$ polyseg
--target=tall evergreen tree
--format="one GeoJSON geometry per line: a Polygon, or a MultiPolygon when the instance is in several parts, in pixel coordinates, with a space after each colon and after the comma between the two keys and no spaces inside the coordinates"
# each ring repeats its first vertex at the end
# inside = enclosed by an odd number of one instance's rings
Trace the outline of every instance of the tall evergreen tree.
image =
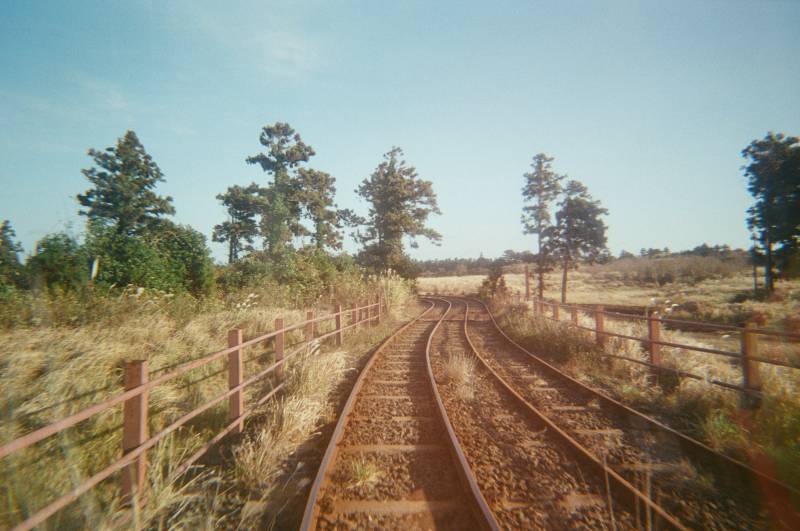
{"type": "Polygon", "coordinates": [[[560,260],[562,268],[562,303],[566,303],[568,269],[577,267],[579,260],[591,262],[597,260],[606,249],[606,226],[599,216],[608,214],[608,210],[600,206],[600,202],[593,199],[584,185],[578,181],[570,180],[565,187],[563,197],[559,204],[560,208],[556,213],[556,224],[545,229],[546,246],[550,248],[553,255],[560,260]]]}
{"type": "Polygon", "coordinates": [[[299,177],[300,201],[306,216],[310,219],[313,226],[311,237],[317,249],[322,250],[326,248],[340,249],[342,245],[342,238],[340,230],[340,214],[334,202],[334,197],[336,192],[335,183],[335,178],[329,174],[318,170],[301,168],[298,173],[299,177]]]}
{"type": "Polygon", "coordinates": [[[754,231],[764,256],[765,286],[768,291],[774,290],[774,270],[777,259],[780,269],[787,274],[793,267],[798,269],[797,259],[800,248],[800,138],[770,132],[763,139],[755,140],[742,151],[742,155],[749,163],[742,168],[748,181],[748,189],[755,199],[755,203],[748,211],[747,223],[749,228],[754,231]]]}
{"type": "Polygon", "coordinates": [[[299,135],[287,123],[277,122],[272,125],[264,127],[259,139],[262,146],[266,148],[265,152],[246,158],[247,164],[259,164],[263,171],[272,175],[272,181],[267,187],[261,188],[261,231],[267,249],[273,257],[283,256],[291,247],[293,237],[305,235],[306,231],[301,222],[302,206],[300,202],[300,182],[294,171],[298,165],[308,161],[315,153],[312,147],[304,143],[299,135]]]}
{"type": "Polygon", "coordinates": [[[371,176],[363,181],[356,192],[370,204],[367,218],[362,220],[366,230],[356,238],[365,246],[360,256],[364,264],[377,270],[394,269],[403,274],[410,275],[411,271],[408,259],[404,252],[403,239],[408,236],[411,240],[411,247],[417,247],[417,237],[424,237],[435,243],[441,241],[441,235],[426,224],[431,213],[441,214],[431,182],[420,179],[414,167],[408,165],[402,160],[403,152],[399,147],[394,147],[384,155],[384,161],[380,163],[371,176]]]}
{"type": "Polygon", "coordinates": [[[175,214],[171,197],[163,197],[156,194],[154,189],[158,182],[164,182],[163,175],[159,167],[146,152],[135,133],[129,130],[119,139],[115,147],[109,147],[102,151],[91,149],[87,153],[93,159],[95,166],[81,171],[94,187],[77,196],[79,203],[87,210],[80,210],[80,214],[88,217],[91,223],[113,227],[117,234],[134,235],[154,227],[163,216],[175,214]]]}
{"type": "Polygon", "coordinates": [[[541,152],[534,157],[531,166],[533,170],[524,174],[524,184],[522,190],[524,201],[531,204],[524,206],[522,217],[523,233],[537,235],[537,250],[535,264],[535,272],[537,276],[537,294],[539,298],[543,298],[544,288],[544,274],[551,269],[552,258],[548,254],[548,247],[543,245],[546,231],[552,226],[552,219],[550,213],[551,205],[562,191],[560,183],[564,176],[554,173],[551,164],[554,159],[541,152]]]}
{"type": "Polygon", "coordinates": [[[232,263],[238,260],[240,252],[249,248],[252,244],[259,231],[256,217],[260,208],[259,193],[260,188],[257,184],[253,183],[245,187],[237,185],[229,187],[225,193],[215,196],[227,208],[228,220],[214,227],[212,236],[213,242],[228,243],[228,262],[232,263]]]}
{"type": "Polygon", "coordinates": [[[20,244],[14,240],[16,234],[9,221],[5,219],[0,226],[0,289],[12,287],[20,287],[23,281],[23,269],[19,259],[19,254],[23,252],[20,244]]]}

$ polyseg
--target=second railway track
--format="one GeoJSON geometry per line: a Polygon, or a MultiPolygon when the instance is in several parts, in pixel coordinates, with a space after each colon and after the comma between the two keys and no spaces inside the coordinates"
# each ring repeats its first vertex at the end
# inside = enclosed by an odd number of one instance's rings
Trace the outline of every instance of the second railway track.
{"type": "Polygon", "coordinates": [[[482,491],[503,529],[635,529],[635,515],[621,506],[620,500],[611,496],[605,478],[582,459],[577,459],[547,427],[541,420],[535,417],[485,368],[474,363],[470,345],[465,334],[464,323],[466,304],[462,301],[454,301],[452,310],[434,337],[431,354],[434,374],[453,425],[482,491]]]}
{"type": "Polygon", "coordinates": [[[621,404],[573,379],[516,344],[502,332],[485,306],[477,301],[460,299],[469,307],[463,322],[463,329],[470,347],[485,368],[522,403],[569,447],[588,458],[612,480],[613,492],[626,494],[627,506],[633,509],[638,527],[649,529],[655,527],[718,529],[796,529],[797,514],[788,502],[790,488],[741,463],[727,457],[645,415],[621,404]]]}

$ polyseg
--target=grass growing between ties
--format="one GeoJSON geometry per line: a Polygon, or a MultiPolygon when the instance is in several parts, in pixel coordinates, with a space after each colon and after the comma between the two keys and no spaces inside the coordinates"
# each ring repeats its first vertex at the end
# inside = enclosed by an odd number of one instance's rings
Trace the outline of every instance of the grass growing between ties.
{"type": "MultiPolygon", "coordinates": [[[[800,371],[761,364],[764,398],[760,408],[745,417],[741,412],[738,393],[710,384],[707,380],[713,379],[741,385],[741,369],[727,358],[662,346],[662,365],[704,376],[704,381],[681,377],[671,373],[663,373],[656,379],[649,367],[623,360],[599,356],[604,353],[648,361],[643,342],[609,337],[602,348],[597,346],[593,333],[577,329],[567,322],[555,322],[535,315],[525,306],[504,306],[495,313],[501,328],[524,347],[589,385],[603,390],[627,404],[664,419],[671,425],[723,452],[749,463],[751,452],[762,453],[771,461],[774,472],[781,480],[800,489],[800,371]]],[[[605,330],[635,337],[647,337],[644,322],[619,321],[606,318],[605,330]]],[[[662,330],[662,341],[702,346],[709,346],[679,331],[662,330]]],[[[594,327],[591,316],[581,315],[579,323],[587,327],[594,327]]],[[[768,357],[776,354],[765,348],[760,352],[768,357]]]]}
{"type": "Polygon", "coordinates": [[[367,459],[363,455],[353,459],[350,463],[350,471],[349,486],[354,489],[356,488],[369,487],[379,481],[380,477],[380,472],[375,464],[367,459]]]}
{"type": "Polygon", "coordinates": [[[473,383],[476,366],[476,359],[470,353],[460,351],[450,352],[445,363],[445,372],[446,378],[456,386],[456,396],[461,400],[468,401],[474,399],[474,390],[473,383]]]}

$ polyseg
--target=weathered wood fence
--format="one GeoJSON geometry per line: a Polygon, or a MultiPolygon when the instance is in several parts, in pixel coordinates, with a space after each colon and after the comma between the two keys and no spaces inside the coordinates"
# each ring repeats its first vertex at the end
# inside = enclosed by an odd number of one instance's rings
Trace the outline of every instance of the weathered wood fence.
{"type": "Polygon", "coordinates": [[[608,311],[601,305],[590,307],[549,301],[532,296],[530,284],[526,270],[525,293],[515,292],[513,296],[517,303],[530,304],[534,313],[554,321],[565,322],[577,328],[592,333],[598,346],[602,348],[608,336],[641,342],[648,354],[648,361],[605,352],[600,355],[651,367],[655,376],[667,372],[698,380],[704,380],[711,384],[737,391],[754,399],[751,404],[757,406],[762,395],[762,380],[760,372],[760,363],[800,370],[800,363],[787,360],[773,359],[759,355],[759,336],[772,336],[788,342],[800,341],[800,334],[796,334],[758,328],[755,323],[748,322],[738,326],[666,318],[653,311],[646,316],[608,311]],[[663,346],[736,359],[742,371],[742,385],[733,384],[664,365],[662,361],[661,350],[663,346]],[[689,326],[694,330],[722,331],[726,333],[739,335],[740,348],[738,352],[665,341],[661,337],[662,325],[678,328],[689,326]],[[635,337],[606,330],[606,317],[619,320],[645,322],[647,333],[646,337],[635,337]],[[594,323],[593,328],[581,325],[578,318],[581,313],[589,316],[594,323]],[[570,316],[568,320],[561,317],[562,311],[570,316]]]}
{"type": "Polygon", "coordinates": [[[185,363],[154,379],[150,379],[147,359],[126,362],[124,374],[124,392],[14,440],[0,447],[0,460],[121,404],[123,409],[122,450],[121,457],[70,491],[41,509],[15,527],[15,531],[28,530],[40,524],[101,482],[121,470],[121,488],[124,499],[132,503],[143,493],[147,471],[147,451],[201,413],[228,399],[228,424],[201,448],[178,466],[172,477],[179,476],[229,433],[240,433],[243,429],[245,420],[255,407],[264,404],[284,387],[283,368],[288,359],[307,348],[311,342],[332,338],[335,345],[341,346],[347,330],[378,325],[387,309],[386,302],[379,296],[372,303],[353,304],[346,310],[337,304],[334,313],[318,316],[310,309],[306,314],[306,320],[286,326],[282,317],[275,320],[275,330],[245,341],[241,329],[230,330],[228,334],[228,348],[208,354],[198,359],[185,363]],[[151,389],[206,364],[227,357],[228,391],[186,413],[168,426],[152,436],[148,432],[148,396],[151,389]],[[275,358],[272,365],[245,379],[244,348],[264,343],[273,339],[275,358]],[[244,388],[265,377],[274,373],[278,384],[248,408],[244,399],[244,388]],[[285,336],[289,331],[304,329],[304,340],[286,351],[285,336]],[[318,323],[334,320],[334,330],[317,336],[318,323]],[[350,324],[343,324],[349,312],[350,324]]]}

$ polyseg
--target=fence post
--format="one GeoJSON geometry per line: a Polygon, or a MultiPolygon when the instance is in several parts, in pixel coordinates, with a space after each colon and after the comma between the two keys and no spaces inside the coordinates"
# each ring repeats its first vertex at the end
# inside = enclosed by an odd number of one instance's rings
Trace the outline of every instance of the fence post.
{"type": "Polygon", "coordinates": [[[553,317],[555,321],[559,321],[559,311],[560,305],[556,302],[553,306],[553,317]]]}
{"type": "MultiPolygon", "coordinates": [[[[305,326],[305,340],[311,342],[314,338],[315,334],[314,325],[316,323],[308,322],[305,326]]],[[[312,309],[306,312],[306,321],[312,321],[315,317],[315,313],[312,309]]]]}
{"type": "MultiPolygon", "coordinates": [[[[275,337],[275,362],[281,362],[284,358],[284,344],[285,334],[283,330],[284,328],[284,322],[283,318],[277,318],[275,321],[275,330],[278,332],[275,337]]],[[[275,371],[276,377],[279,381],[283,380],[284,372],[284,365],[280,365],[275,371]]]]}
{"type": "MultiPolygon", "coordinates": [[[[657,311],[652,311],[648,317],[648,348],[650,363],[657,366],[661,366],[661,345],[653,342],[660,341],[660,322],[657,311]]],[[[655,377],[658,378],[659,372],[656,368],[652,368],[655,377]]]]}
{"type": "Polygon", "coordinates": [[[336,312],[335,321],[336,331],[335,338],[335,342],[336,346],[342,346],[343,342],[343,337],[342,322],[343,312],[341,303],[335,306],[335,314],[336,312]]]}
{"type": "Polygon", "coordinates": [[[578,325],[578,311],[577,307],[573,306],[572,308],[571,306],[571,320],[574,325],[578,325]]]}
{"type": "MultiPolygon", "coordinates": [[[[357,322],[357,304],[355,303],[351,303],[351,324],[356,324],[357,322]]],[[[355,333],[356,332],[358,327],[354,326],[353,328],[355,333]]]]}
{"type": "MultiPolygon", "coordinates": [[[[758,356],[758,335],[751,331],[757,324],[747,321],[743,326],[741,332],[741,345],[743,380],[744,387],[749,390],[760,391],[762,387],[762,383],[759,368],[759,362],[749,359],[758,356]]],[[[743,395],[743,406],[748,409],[760,406],[760,400],[751,395],[743,395]]]]}
{"type": "Polygon", "coordinates": [[[382,298],[380,294],[379,294],[376,299],[377,305],[377,324],[380,324],[382,316],[382,298]]]}
{"type": "MultiPolygon", "coordinates": [[[[143,393],[125,401],[123,408],[123,434],[122,438],[123,454],[127,454],[137,448],[148,439],[148,390],[143,393]]],[[[122,470],[122,495],[126,503],[133,503],[135,498],[142,492],[145,483],[147,464],[146,452],[122,470]]],[[[148,361],[144,360],[125,362],[124,387],[126,391],[136,388],[148,382],[149,378],[148,361]]]]}
{"type": "Polygon", "coordinates": [[[596,342],[599,347],[603,349],[605,342],[605,336],[603,335],[604,327],[604,322],[603,305],[597,306],[594,313],[595,317],[596,331],[596,342]]]}
{"type": "Polygon", "coordinates": [[[525,268],[525,299],[526,301],[530,300],[530,276],[529,267],[526,263],[525,268]]]}
{"type": "MultiPolygon", "coordinates": [[[[238,348],[228,354],[228,364],[229,390],[238,386],[242,383],[244,375],[242,349],[238,348]]],[[[229,421],[232,421],[243,416],[244,412],[244,396],[243,389],[241,389],[229,397],[229,421]]],[[[231,329],[228,334],[228,344],[229,348],[236,347],[242,344],[243,338],[243,334],[241,329],[231,329]]],[[[244,423],[242,419],[233,430],[232,433],[241,433],[243,429],[244,423]]]]}
{"type": "Polygon", "coordinates": [[[368,316],[368,310],[364,308],[368,303],[368,298],[366,302],[362,300],[361,304],[361,308],[359,312],[359,320],[360,326],[358,327],[362,329],[368,325],[368,320],[367,322],[368,316]]]}

